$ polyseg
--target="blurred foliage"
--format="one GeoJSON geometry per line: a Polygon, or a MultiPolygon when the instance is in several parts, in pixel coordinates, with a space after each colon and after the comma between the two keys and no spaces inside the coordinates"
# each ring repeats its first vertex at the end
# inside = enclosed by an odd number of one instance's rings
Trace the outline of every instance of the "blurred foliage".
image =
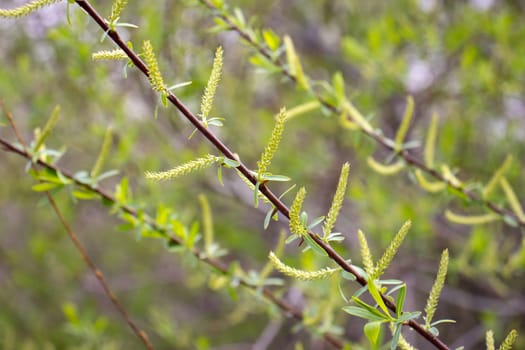
{"type": "MultiPolygon", "coordinates": [[[[254,24],[291,37],[306,72],[318,79],[329,79],[336,70],[344,73],[348,97],[391,138],[401,124],[407,94],[413,95],[416,109],[406,140],[423,140],[433,112],[439,115],[436,159],[458,168],[458,177],[486,183],[509,153],[515,160],[506,176],[523,204],[525,189],[525,127],[525,47],[522,42],[525,35],[525,4],[521,1],[343,1],[238,1],[231,4],[240,7],[247,16],[258,15],[254,24]]],[[[56,104],[61,106],[61,117],[45,144],[53,148],[68,148],[58,165],[73,172],[92,169],[109,125],[115,135],[104,170],[115,169],[129,179],[137,205],[153,213],[159,202],[172,207],[186,224],[202,220],[198,196],[205,192],[213,215],[215,239],[229,251],[226,261],[239,260],[245,271],[262,269],[285,221],[262,228],[267,207],[253,208],[251,191],[232,172],[224,170],[224,188],[211,169],[166,183],[153,183],[144,179],[144,171],[166,169],[215,151],[198,133],[189,140],[193,128],[171,108],[164,108],[144,77],[129,67],[124,79],[122,62],[92,62],[92,52],[114,49],[107,39],[100,44],[101,31],[75,6],[71,6],[71,27],[67,24],[65,2],[17,20],[0,20],[0,96],[29,141],[36,126],[42,128],[56,104]]],[[[512,327],[525,335],[524,232],[499,222],[471,227],[449,223],[442,213],[450,205],[464,212],[477,211],[447,192],[435,195],[420,190],[411,174],[383,177],[365,165],[370,154],[381,160],[389,155],[363,135],[342,130],[335,119],[314,111],[288,120],[279,150],[272,161],[272,172],[292,177],[294,183],[309,189],[304,206],[313,218],[327,213],[343,162],[351,162],[348,193],[336,228],[347,237],[339,251],[359,263],[357,228],[362,228],[376,257],[384,250],[403,221],[411,218],[413,226],[386,275],[407,282],[407,308],[422,311],[444,247],[451,253],[449,270],[436,318],[455,318],[457,324],[440,326],[440,336],[448,345],[478,348],[484,343],[485,329],[492,328],[498,344],[512,327]]],[[[4,349],[129,349],[142,347],[112,307],[70,243],[49,206],[31,188],[33,181],[24,174],[24,160],[3,152],[0,156],[0,323],[0,343],[4,349]]],[[[279,315],[252,294],[241,292],[236,301],[226,291],[212,292],[209,268],[168,252],[162,244],[116,228],[122,223],[108,214],[98,201],[78,202],[63,191],[56,195],[62,210],[134,320],[148,333],[158,348],[205,349],[236,344],[240,347],[255,343],[279,315]]],[[[131,2],[121,14],[122,21],[138,25],[140,29],[118,28],[137,48],[144,39],[152,42],[167,86],[191,80],[192,84],[174,92],[196,113],[211,70],[214,50],[220,44],[224,49],[224,67],[211,116],[225,118],[218,134],[254,170],[274,125],[274,117],[283,105],[290,109],[311,99],[277,74],[269,75],[249,63],[250,52],[233,33],[210,34],[213,21],[208,10],[193,1],[131,2]]],[[[338,282],[319,284],[289,281],[289,299],[306,307],[306,324],[331,323],[329,310],[335,310],[335,323],[342,327],[345,337],[356,343],[367,344],[357,323],[339,311],[344,302],[334,290],[338,282]]],[[[269,348],[291,349],[306,335],[289,320],[282,323],[269,348]]],[[[309,271],[325,267],[327,262],[290,245],[284,255],[285,262],[309,271]]],[[[429,346],[409,332],[405,337],[419,349],[429,346]]],[[[112,3],[96,1],[97,10],[109,16],[112,3]]],[[[112,178],[102,181],[100,187],[113,189],[118,180],[112,178]]],[[[0,127],[0,136],[14,138],[8,127],[0,127]]],[[[501,191],[490,196],[498,204],[505,200],[501,191]]],[[[318,338],[311,340],[307,348],[321,348],[318,338]]],[[[13,7],[18,1],[3,1],[2,7],[13,7]]],[[[525,347],[523,336],[514,348],[525,347]]],[[[354,285],[344,284],[349,296],[354,285]]],[[[293,194],[284,198],[291,205],[293,194]]]]}

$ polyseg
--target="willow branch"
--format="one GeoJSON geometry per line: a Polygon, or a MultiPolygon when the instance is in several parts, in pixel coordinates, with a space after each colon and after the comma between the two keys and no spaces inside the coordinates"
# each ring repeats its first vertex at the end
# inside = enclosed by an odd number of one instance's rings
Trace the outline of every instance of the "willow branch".
{"type": "MultiPolygon", "coordinates": [[[[137,218],[139,218],[138,212],[134,209],[128,206],[120,204],[111,194],[99,186],[95,186],[79,181],[69,172],[52,164],[39,160],[37,164],[45,168],[56,172],[60,172],[63,176],[89,192],[94,193],[106,201],[118,206],[120,210],[137,218]]],[[[262,288],[262,294],[267,300],[275,305],[285,314],[290,315],[299,322],[303,321],[303,312],[286,301],[280,298],[267,288],[262,288]]],[[[225,263],[218,259],[207,257],[204,253],[199,250],[194,248],[191,252],[194,256],[202,262],[210,266],[218,272],[228,275],[229,266],[225,263]]],[[[142,219],[154,230],[162,234],[168,235],[169,242],[178,245],[184,243],[172,233],[167,232],[161,227],[148,215],[143,214],[142,219]]],[[[31,161],[31,155],[25,151],[20,149],[3,138],[0,138],[0,145],[8,152],[14,153],[31,161]]],[[[343,349],[343,341],[329,333],[324,332],[322,337],[337,349],[343,349]]],[[[250,283],[243,279],[240,279],[240,284],[244,287],[255,291],[259,287],[250,283]]]]}
{"type": "MultiPolygon", "coordinates": [[[[107,23],[91,5],[87,0],[76,0],[75,2],[96,22],[103,31],[108,33],[108,35],[118,47],[122,49],[133,63],[145,76],[149,77],[149,72],[147,66],[133,50],[127,46],[125,42],[116,31],[110,29],[107,23]]],[[[168,92],[167,98],[173,106],[177,108],[196,129],[219,151],[226,157],[230,159],[237,159],[232,151],[212,132],[201,123],[198,117],[189,110],[172,92],[168,92]]],[[[363,286],[367,284],[366,279],[350,264],[329,245],[324,242],[320,236],[313,232],[309,232],[310,237],[326,252],[329,257],[343,269],[356,277],[357,282],[363,286]]],[[[441,350],[449,350],[449,347],[445,344],[437,337],[412,320],[405,323],[416,331],[436,347],[441,350]]],[[[282,215],[289,219],[289,208],[264,184],[259,186],[260,192],[268,198],[268,199],[282,215]]],[[[241,160],[237,168],[253,185],[257,186],[257,181],[248,168],[241,160]]],[[[393,303],[383,295],[386,304],[394,313],[396,309],[395,304],[393,303]]]]}
{"type": "MultiPolygon", "coordinates": [[[[58,207],[54,198],[49,191],[45,191],[45,194],[59,220],[66,231],[70,239],[81,256],[84,262],[95,276],[99,283],[102,287],[106,295],[117,310],[125,320],[131,329],[142,342],[147,349],[153,350],[154,348],[148,337],[146,332],[140,329],[131,318],[124,307],[117,298],[110,288],[101,270],[97,268],[94,262],[88,254],[85,248],[75,233],[71,228],[65,219],[62,213],[58,207]]],[[[33,157],[26,151],[27,147],[17,127],[11,114],[0,100],[0,106],[6,115],[18,141],[24,149],[20,155],[22,155],[31,161],[33,157]]],[[[2,145],[8,150],[11,150],[14,146],[5,144],[6,140],[1,140],[2,145]]],[[[38,170],[33,163],[33,168],[38,175],[38,170]]]]}

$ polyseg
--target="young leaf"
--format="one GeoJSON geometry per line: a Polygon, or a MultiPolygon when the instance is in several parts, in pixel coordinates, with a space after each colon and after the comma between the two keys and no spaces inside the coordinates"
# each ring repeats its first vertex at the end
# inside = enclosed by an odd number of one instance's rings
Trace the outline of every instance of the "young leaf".
{"type": "Polygon", "coordinates": [[[344,312],[345,312],[353,316],[359,317],[371,321],[385,321],[383,316],[380,314],[375,313],[366,308],[355,306],[347,306],[342,308],[344,312]]]}
{"type": "Polygon", "coordinates": [[[108,127],[104,136],[103,143],[100,151],[96,161],[92,169],[90,174],[92,178],[96,178],[99,174],[106,160],[110,150],[112,138],[112,128],[108,127]]]}
{"type": "Polygon", "coordinates": [[[59,187],[63,187],[63,185],[58,183],[49,183],[45,182],[47,183],[42,183],[36,184],[32,186],[32,190],[36,192],[45,192],[59,187]]]}
{"type": "Polygon", "coordinates": [[[406,284],[403,283],[400,287],[396,299],[396,315],[398,318],[401,317],[401,316],[403,312],[403,308],[405,300],[406,294],[406,284]]]}
{"type": "Polygon", "coordinates": [[[374,281],[369,279],[367,284],[368,290],[370,294],[374,300],[385,314],[385,316],[390,317],[390,314],[388,309],[382,298],[380,293],[375,284],[374,281]]]}
{"type": "Polygon", "coordinates": [[[381,330],[381,326],[384,321],[373,321],[365,324],[364,329],[365,336],[367,337],[371,344],[375,346],[378,345],[379,335],[381,330]]]}
{"type": "Polygon", "coordinates": [[[35,142],[35,145],[33,149],[34,152],[38,152],[41,147],[57,123],[60,111],[60,106],[57,105],[54,109],[50,117],[46,123],[42,131],[39,135],[35,142]]]}

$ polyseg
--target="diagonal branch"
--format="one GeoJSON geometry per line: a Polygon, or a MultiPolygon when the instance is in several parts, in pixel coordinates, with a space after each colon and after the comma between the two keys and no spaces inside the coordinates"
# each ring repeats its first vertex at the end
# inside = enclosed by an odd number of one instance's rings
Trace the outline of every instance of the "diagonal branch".
{"type": "MultiPolygon", "coordinates": [[[[195,128],[227,158],[239,161],[239,165],[237,168],[251,183],[257,186],[257,180],[245,164],[238,160],[230,149],[207,128],[201,123],[197,116],[190,111],[173,93],[167,92],[167,98],[195,127],[195,128]]],[[[127,46],[125,42],[116,31],[110,29],[108,25],[101,15],[95,10],[87,0],[76,0],[75,2],[86,12],[113,41],[120,48],[125,52],[136,67],[145,75],[149,77],[149,70],[145,64],[132,49],[127,46]]],[[[364,286],[368,283],[351,264],[350,264],[329,245],[324,242],[320,236],[312,232],[307,232],[310,236],[327,254],[330,258],[338,264],[341,268],[355,276],[358,283],[364,286]]],[[[425,338],[437,348],[443,350],[449,350],[449,347],[438,338],[416,322],[412,320],[405,323],[425,338]]],[[[260,192],[265,195],[268,199],[282,215],[289,219],[289,208],[264,184],[259,186],[260,192]]],[[[382,295],[386,305],[395,313],[396,308],[394,303],[382,295]]]]}
{"type": "MultiPolygon", "coordinates": [[[[43,167],[61,174],[66,178],[72,181],[78,186],[98,195],[106,201],[119,206],[119,209],[139,219],[139,213],[134,209],[128,206],[120,204],[115,197],[100,187],[91,185],[77,180],[71,173],[52,164],[40,160],[36,163],[43,167]]],[[[261,289],[263,295],[267,300],[275,305],[285,314],[290,315],[299,322],[303,322],[303,312],[291,304],[272,293],[267,287],[261,289]]],[[[218,259],[208,257],[199,250],[194,248],[191,252],[196,258],[223,274],[228,274],[229,266],[225,263],[218,259]]],[[[182,243],[180,239],[159,226],[149,215],[142,214],[142,218],[151,228],[160,233],[168,235],[170,243],[178,245],[182,243]]],[[[8,152],[14,153],[29,160],[32,159],[31,155],[25,151],[20,149],[5,139],[0,138],[0,145],[8,152]]],[[[343,341],[329,333],[325,332],[322,337],[337,349],[343,349],[343,341]]],[[[251,290],[256,290],[260,287],[250,283],[243,279],[240,279],[240,285],[251,290]]]]}
{"type": "MultiPolygon", "coordinates": [[[[133,321],[124,307],[117,298],[110,288],[101,271],[96,266],[93,260],[91,259],[82,243],[76,234],[71,228],[65,219],[62,213],[58,207],[50,191],[45,191],[45,194],[54,211],[75,247],[80,254],[82,259],[95,276],[108,298],[127,323],[132,330],[143,343],[148,350],[153,350],[154,348],[148,337],[147,333],[139,328],[137,324],[133,321]]],[[[23,153],[26,158],[32,161],[30,154],[26,151],[27,147],[17,127],[11,114],[0,100],[0,106],[6,115],[19,143],[24,149],[23,153]]],[[[1,140],[2,144],[8,151],[12,145],[6,145],[4,140],[1,140]]],[[[38,174],[38,169],[34,163],[31,165],[38,174]]]]}

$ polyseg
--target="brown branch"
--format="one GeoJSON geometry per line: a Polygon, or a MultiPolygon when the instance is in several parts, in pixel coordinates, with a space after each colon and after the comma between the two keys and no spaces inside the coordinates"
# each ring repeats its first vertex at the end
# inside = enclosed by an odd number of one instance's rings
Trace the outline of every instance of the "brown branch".
{"type": "MultiPolygon", "coordinates": [[[[55,201],[54,198],[49,191],[45,191],[46,196],[53,209],[67,233],[70,239],[80,254],[82,259],[96,277],[110,301],[128,324],[131,329],[144,344],[147,349],[153,350],[154,348],[145,331],[141,330],[131,319],[126,310],[113,293],[105,279],[102,272],[97,268],[94,262],[89,256],[86,250],[78,237],[70,227],[62,214],[55,201]]],[[[6,108],[2,101],[0,101],[0,106],[6,115],[18,141],[24,149],[23,154],[18,152],[21,155],[32,161],[32,158],[27,150],[27,147],[15,123],[12,115],[6,108]]],[[[7,150],[11,150],[12,145],[6,145],[5,140],[1,140],[1,142],[7,150]]],[[[33,163],[32,166],[38,176],[38,170],[33,163]]]]}
{"type": "MultiPolygon", "coordinates": [[[[139,217],[138,212],[133,208],[120,204],[111,194],[100,187],[81,182],[74,178],[71,173],[52,164],[39,160],[38,159],[37,164],[50,170],[61,173],[64,177],[72,181],[77,185],[91,192],[96,194],[108,202],[119,205],[121,210],[137,218],[139,217]]],[[[301,322],[303,319],[303,312],[286,301],[278,297],[267,288],[263,287],[262,293],[266,299],[277,306],[283,313],[291,316],[301,322]]],[[[218,259],[206,257],[199,249],[194,249],[190,252],[201,261],[209,265],[219,272],[227,275],[230,267],[225,263],[218,259]]],[[[166,235],[171,243],[179,245],[184,243],[173,234],[170,234],[156,223],[150,216],[143,214],[143,219],[151,228],[160,233],[166,235]]],[[[31,155],[24,150],[19,149],[5,139],[0,138],[0,145],[2,145],[5,151],[14,153],[31,161],[31,155]]],[[[323,333],[323,338],[337,349],[343,349],[343,341],[329,333],[323,333]]],[[[241,278],[240,283],[243,287],[255,290],[259,287],[249,283],[241,278]]]]}
{"type": "MultiPolygon", "coordinates": [[[[483,198],[479,195],[447,180],[447,178],[439,172],[427,166],[424,162],[413,155],[408,150],[398,151],[394,146],[396,142],[375,131],[367,130],[360,128],[359,130],[385,148],[395,153],[400,157],[408,164],[422,171],[435,179],[445,183],[450,187],[466,196],[472,201],[478,203],[493,212],[503,217],[510,217],[523,229],[525,229],[525,221],[519,217],[513,212],[489,200],[483,198]]],[[[274,57],[268,49],[258,43],[252,35],[238,26],[230,20],[230,18],[222,14],[219,9],[208,0],[199,0],[211,10],[215,11],[214,16],[220,18],[228,25],[230,30],[234,31],[252,47],[263,56],[279,70],[279,72],[296,84],[297,78],[293,74],[282,59],[274,57]]],[[[342,110],[338,107],[320,96],[316,91],[311,91],[320,104],[338,116],[342,114],[342,110]]]]}
{"type": "MultiPolygon", "coordinates": [[[[234,159],[238,160],[240,164],[237,168],[251,183],[257,186],[257,181],[250,170],[238,159],[230,149],[207,128],[201,123],[197,116],[192,113],[173,93],[168,92],[167,98],[199,131],[212,144],[225,156],[230,159],[234,159]]],[[[106,22],[87,0],[76,0],[75,2],[88,14],[113,41],[120,48],[125,51],[128,57],[139,70],[145,75],[149,77],[149,71],[146,65],[134,51],[127,46],[125,42],[116,31],[110,29],[106,22]]],[[[309,232],[310,237],[327,253],[330,258],[334,261],[342,268],[356,277],[357,282],[363,286],[367,284],[366,279],[362,277],[354,267],[350,264],[329,245],[322,240],[316,233],[309,232]]],[[[406,324],[419,333],[437,348],[443,350],[447,350],[450,348],[438,338],[413,320],[409,320],[406,324]]],[[[289,219],[289,208],[264,184],[259,186],[260,192],[264,194],[283,216],[289,219]]],[[[395,313],[396,308],[395,305],[383,295],[382,296],[387,306],[395,313]]]]}

